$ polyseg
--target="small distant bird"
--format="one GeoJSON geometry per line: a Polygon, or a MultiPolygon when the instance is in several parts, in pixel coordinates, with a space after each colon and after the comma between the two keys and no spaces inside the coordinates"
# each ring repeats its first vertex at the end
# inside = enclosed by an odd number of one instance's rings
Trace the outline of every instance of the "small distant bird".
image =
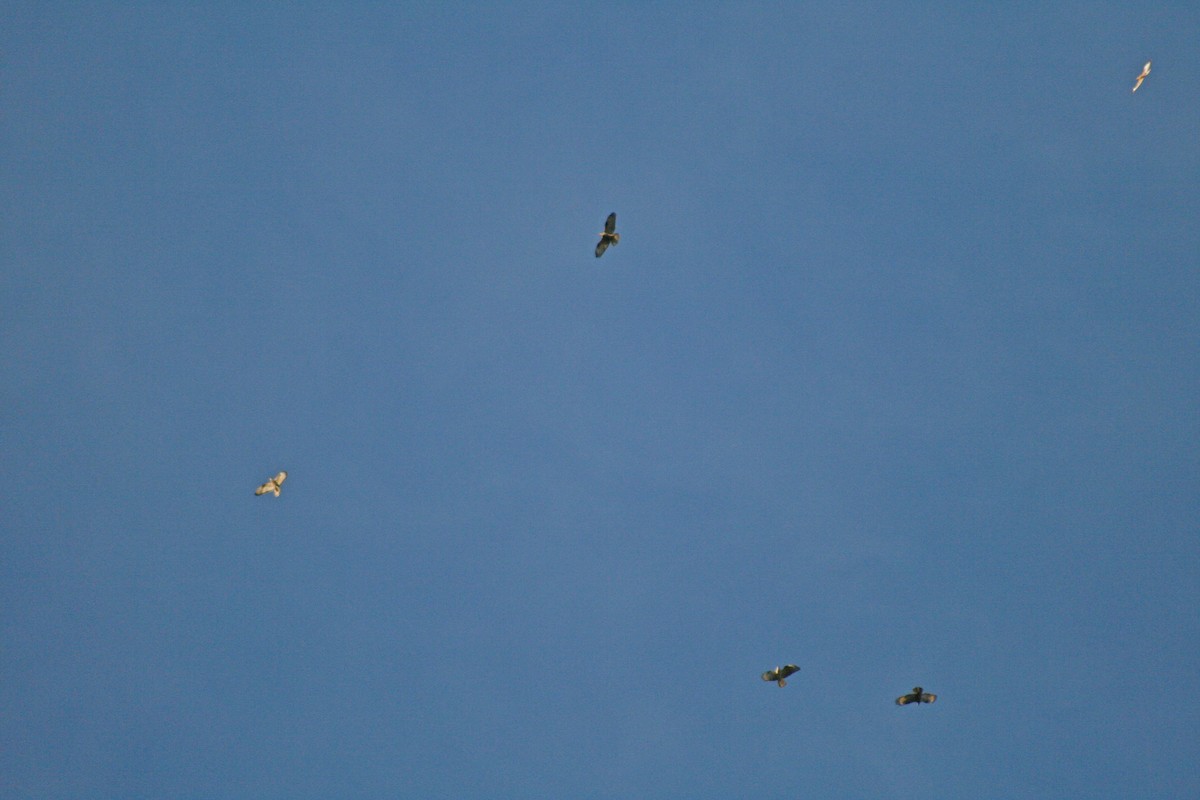
{"type": "Polygon", "coordinates": [[[762,674],[762,679],[769,682],[773,681],[777,683],[780,688],[786,686],[786,678],[801,669],[796,664],[788,664],[781,667],[777,667],[762,674]]]}
{"type": "Polygon", "coordinates": [[[601,238],[595,249],[595,255],[597,258],[601,257],[610,245],[618,245],[621,235],[615,232],[616,222],[616,216],[615,212],[608,215],[605,225],[605,230],[599,234],[601,238]]]}
{"type": "Polygon", "coordinates": [[[279,497],[281,492],[281,486],[287,477],[287,471],[282,471],[274,477],[270,479],[255,490],[255,496],[262,495],[272,491],[275,497],[279,497]]]}
{"type": "Polygon", "coordinates": [[[903,695],[895,700],[896,704],[902,706],[914,703],[933,703],[937,700],[937,695],[929,693],[923,692],[923,688],[918,686],[913,688],[912,693],[903,695]]]}
{"type": "Polygon", "coordinates": [[[1141,75],[1137,76],[1136,81],[1131,91],[1134,92],[1141,86],[1146,77],[1150,74],[1151,68],[1151,62],[1148,60],[1142,69],[1141,75]]]}

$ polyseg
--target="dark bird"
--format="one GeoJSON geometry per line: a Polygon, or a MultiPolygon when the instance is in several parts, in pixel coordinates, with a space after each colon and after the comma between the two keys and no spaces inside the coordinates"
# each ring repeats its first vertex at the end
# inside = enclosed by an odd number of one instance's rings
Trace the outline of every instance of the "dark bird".
{"type": "Polygon", "coordinates": [[[270,479],[255,490],[256,496],[260,496],[272,491],[275,497],[279,497],[281,492],[281,486],[287,477],[287,471],[282,471],[274,477],[270,479]]]}
{"type": "Polygon", "coordinates": [[[925,692],[923,692],[923,688],[918,686],[913,688],[912,693],[903,695],[896,699],[896,704],[902,706],[914,703],[932,703],[936,701],[937,695],[925,692]]]}
{"type": "Polygon", "coordinates": [[[781,667],[777,667],[762,674],[762,679],[769,682],[773,681],[777,683],[780,688],[786,686],[786,678],[800,670],[798,666],[794,664],[788,664],[781,667]]]}
{"type": "Polygon", "coordinates": [[[617,245],[620,240],[620,234],[615,232],[616,222],[616,215],[615,212],[608,215],[605,225],[605,230],[599,234],[601,238],[596,247],[595,254],[597,258],[601,257],[610,245],[617,245]]]}

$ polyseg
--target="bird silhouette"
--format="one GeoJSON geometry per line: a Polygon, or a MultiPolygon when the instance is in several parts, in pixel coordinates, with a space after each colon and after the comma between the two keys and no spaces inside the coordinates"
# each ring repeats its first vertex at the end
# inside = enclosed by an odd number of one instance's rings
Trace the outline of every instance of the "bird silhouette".
{"type": "Polygon", "coordinates": [[[272,491],[275,497],[279,497],[281,493],[281,486],[287,477],[287,471],[281,471],[275,477],[270,479],[256,489],[255,493],[256,497],[272,491]]]}
{"type": "Polygon", "coordinates": [[[903,695],[895,700],[896,704],[902,706],[914,703],[932,703],[936,701],[938,695],[924,692],[922,687],[918,686],[913,688],[912,693],[903,695]]]}
{"type": "Polygon", "coordinates": [[[1151,62],[1147,61],[1144,66],[1141,73],[1137,76],[1136,81],[1131,91],[1134,92],[1141,86],[1146,77],[1150,74],[1151,68],[1151,62]]]}
{"type": "Polygon", "coordinates": [[[618,245],[620,238],[620,234],[615,232],[616,222],[616,212],[609,214],[606,221],[604,231],[599,234],[601,238],[596,247],[595,254],[597,258],[601,257],[610,245],[618,245]]]}
{"type": "Polygon", "coordinates": [[[769,682],[772,681],[777,683],[780,688],[786,686],[786,678],[801,669],[796,664],[788,664],[781,667],[777,667],[762,674],[762,679],[769,682]]]}

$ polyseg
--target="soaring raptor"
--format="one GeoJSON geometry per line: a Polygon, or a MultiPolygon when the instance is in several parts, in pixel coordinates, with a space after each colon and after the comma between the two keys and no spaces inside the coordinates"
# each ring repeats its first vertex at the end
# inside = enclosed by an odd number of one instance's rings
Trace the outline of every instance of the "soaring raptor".
{"type": "Polygon", "coordinates": [[[1151,62],[1147,61],[1142,69],[1142,73],[1137,76],[1136,81],[1131,91],[1134,92],[1141,86],[1145,78],[1150,74],[1151,68],[1151,62]]]}
{"type": "Polygon", "coordinates": [[[777,683],[780,688],[786,686],[786,678],[801,669],[796,664],[788,664],[781,667],[777,667],[762,674],[762,680],[770,682],[772,681],[777,683]]]}
{"type": "Polygon", "coordinates": [[[610,245],[618,245],[620,238],[620,234],[615,232],[616,224],[616,215],[614,211],[608,215],[605,225],[604,231],[599,234],[601,238],[596,247],[595,254],[597,258],[601,257],[610,245]]]}
{"type": "Polygon", "coordinates": [[[902,706],[914,703],[926,703],[930,704],[936,701],[937,695],[925,692],[923,692],[923,688],[918,686],[913,689],[912,693],[903,695],[896,699],[896,704],[902,706]]]}
{"type": "Polygon", "coordinates": [[[287,477],[287,471],[281,471],[275,477],[270,479],[256,489],[255,493],[256,497],[272,491],[275,497],[279,497],[281,493],[281,486],[287,477]]]}

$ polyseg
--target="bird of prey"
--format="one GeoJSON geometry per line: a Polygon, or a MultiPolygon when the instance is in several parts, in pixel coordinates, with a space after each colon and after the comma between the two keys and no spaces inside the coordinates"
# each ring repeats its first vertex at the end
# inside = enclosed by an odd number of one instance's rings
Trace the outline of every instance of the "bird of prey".
{"type": "Polygon", "coordinates": [[[788,664],[781,667],[777,667],[762,674],[762,679],[769,682],[772,681],[777,683],[780,688],[786,686],[786,678],[801,669],[796,664],[788,664]]]}
{"type": "Polygon", "coordinates": [[[605,225],[605,230],[599,234],[601,238],[596,247],[595,254],[597,258],[601,257],[610,245],[618,245],[620,238],[620,234],[615,232],[616,222],[616,215],[614,211],[608,215],[605,225]]]}
{"type": "Polygon", "coordinates": [[[896,704],[902,706],[914,703],[932,703],[936,701],[937,695],[925,692],[919,686],[913,688],[912,693],[903,695],[895,700],[896,704]]]}
{"type": "Polygon", "coordinates": [[[281,492],[281,486],[287,477],[287,471],[281,471],[275,477],[270,479],[255,490],[256,496],[265,494],[272,491],[275,497],[279,497],[281,492]]]}
{"type": "Polygon", "coordinates": [[[1145,78],[1150,74],[1151,68],[1151,62],[1147,61],[1142,69],[1141,73],[1137,76],[1136,81],[1131,91],[1134,92],[1141,86],[1145,78]]]}

